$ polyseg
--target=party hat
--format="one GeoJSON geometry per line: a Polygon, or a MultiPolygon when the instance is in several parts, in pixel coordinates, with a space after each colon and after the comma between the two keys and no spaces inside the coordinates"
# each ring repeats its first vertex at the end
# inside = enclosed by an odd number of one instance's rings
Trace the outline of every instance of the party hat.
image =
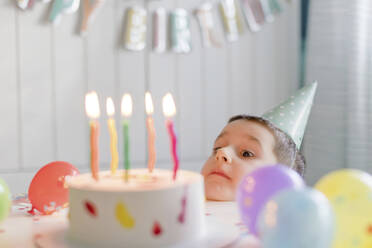
{"type": "Polygon", "coordinates": [[[295,143],[298,149],[300,148],[304,133],[311,109],[313,101],[317,86],[317,81],[302,88],[294,95],[271,110],[265,113],[262,117],[268,120],[291,137],[295,143]]]}

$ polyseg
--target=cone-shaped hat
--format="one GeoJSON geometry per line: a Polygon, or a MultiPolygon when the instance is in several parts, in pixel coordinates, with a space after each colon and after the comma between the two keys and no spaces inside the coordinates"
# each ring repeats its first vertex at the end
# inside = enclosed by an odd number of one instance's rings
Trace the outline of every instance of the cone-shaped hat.
{"type": "Polygon", "coordinates": [[[294,95],[271,110],[265,113],[262,117],[267,119],[277,127],[286,133],[292,138],[296,145],[298,149],[300,148],[304,133],[311,109],[313,101],[317,86],[317,82],[313,82],[312,84],[307,85],[301,89],[294,95]]]}

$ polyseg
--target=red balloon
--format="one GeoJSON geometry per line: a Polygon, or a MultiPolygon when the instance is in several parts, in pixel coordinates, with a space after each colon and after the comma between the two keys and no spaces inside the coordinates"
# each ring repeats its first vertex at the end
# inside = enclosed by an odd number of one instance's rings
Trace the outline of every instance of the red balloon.
{"type": "Polygon", "coordinates": [[[79,174],[78,169],[72,165],[66,162],[62,161],[56,161],[48,164],[42,167],[35,175],[30,184],[28,191],[28,197],[32,205],[31,213],[33,214],[35,209],[42,214],[50,214],[57,210],[67,207],[68,203],[68,188],[65,182],[65,178],[68,177],[74,176],[79,174]]]}

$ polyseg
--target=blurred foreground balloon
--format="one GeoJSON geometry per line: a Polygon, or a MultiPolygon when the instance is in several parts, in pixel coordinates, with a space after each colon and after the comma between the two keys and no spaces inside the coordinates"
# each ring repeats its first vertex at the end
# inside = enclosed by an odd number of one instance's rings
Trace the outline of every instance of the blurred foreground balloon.
{"type": "Polygon", "coordinates": [[[29,212],[33,214],[35,209],[42,214],[50,214],[57,210],[68,206],[68,189],[65,180],[68,177],[74,176],[80,173],[73,165],[66,162],[60,161],[56,161],[48,164],[41,168],[36,174],[32,180],[28,192],[28,196],[30,201],[32,205],[32,210],[29,212]]]}
{"type": "Polygon", "coordinates": [[[281,190],[288,188],[300,188],[304,186],[303,179],[294,171],[286,166],[278,164],[279,165],[267,166],[255,170],[244,176],[238,188],[236,199],[240,213],[241,219],[248,229],[250,233],[257,235],[256,222],[260,212],[270,197],[281,190]]]}
{"type": "Polygon", "coordinates": [[[353,169],[344,169],[342,170],[334,171],[320,179],[315,186],[315,188],[324,193],[330,201],[335,213],[336,223],[335,239],[332,247],[336,248],[357,247],[365,248],[372,247],[372,176],[365,172],[353,169]]]}
{"type": "Polygon", "coordinates": [[[11,197],[9,189],[6,183],[0,177],[0,222],[4,220],[8,215],[10,211],[11,205],[11,197]]]}
{"type": "Polygon", "coordinates": [[[288,189],[281,191],[273,196],[267,203],[261,212],[258,221],[258,228],[263,247],[268,248],[280,247],[291,248],[329,248],[332,244],[334,229],[334,220],[332,208],[327,198],[319,191],[309,188],[301,189],[288,189]]]}

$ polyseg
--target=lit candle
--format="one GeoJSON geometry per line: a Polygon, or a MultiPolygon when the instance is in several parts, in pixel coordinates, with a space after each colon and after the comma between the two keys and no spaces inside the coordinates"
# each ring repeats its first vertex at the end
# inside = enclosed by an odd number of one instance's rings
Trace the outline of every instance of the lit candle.
{"type": "Polygon", "coordinates": [[[113,174],[115,174],[118,167],[118,160],[117,139],[117,133],[115,125],[115,121],[113,117],[115,113],[115,109],[114,104],[112,98],[108,97],[106,102],[106,106],[107,114],[109,118],[107,122],[110,136],[110,140],[111,160],[111,166],[110,166],[112,175],[113,174]]]}
{"type": "Polygon", "coordinates": [[[177,139],[174,131],[173,122],[170,118],[176,114],[176,109],[174,101],[172,95],[168,92],[163,98],[163,112],[166,117],[167,117],[166,124],[167,129],[169,134],[171,145],[171,153],[173,160],[174,165],[173,168],[173,180],[175,180],[177,175],[177,173],[179,166],[179,161],[177,153],[177,139]]]}
{"type": "Polygon", "coordinates": [[[123,121],[123,127],[124,147],[124,162],[125,176],[125,180],[128,181],[129,175],[130,164],[129,149],[129,122],[128,118],[131,116],[132,112],[132,99],[130,95],[128,94],[124,94],[122,98],[121,107],[121,111],[124,118],[123,121]]]}
{"type": "Polygon", "coordinates": [[[145,101],[147,117],[146,123],[147,127],[148,135],[148,150],[149,154],[148,161],[148,167],[150,174],[153,170],[155,165],[156,158],[155,141],[155,131],[154,124],[152,116],[153,112],[154,111],[152,98],[150,93],[146,91],[145,97],[145,101]]]}
{"type": "Polygon", "coordinates": [[[98,180],[98,172],[99,168],[98,161],[98,154],[99,156],[98,149],[98,143],[99,125],[97,119],[99,118],[100,114],[99,102],[98,97],[96,92],[92,91],[92,92],[86,94],[85,101],[86,114],[90,119],[90,161],[92,177],[96,180],[98,180]]]}

